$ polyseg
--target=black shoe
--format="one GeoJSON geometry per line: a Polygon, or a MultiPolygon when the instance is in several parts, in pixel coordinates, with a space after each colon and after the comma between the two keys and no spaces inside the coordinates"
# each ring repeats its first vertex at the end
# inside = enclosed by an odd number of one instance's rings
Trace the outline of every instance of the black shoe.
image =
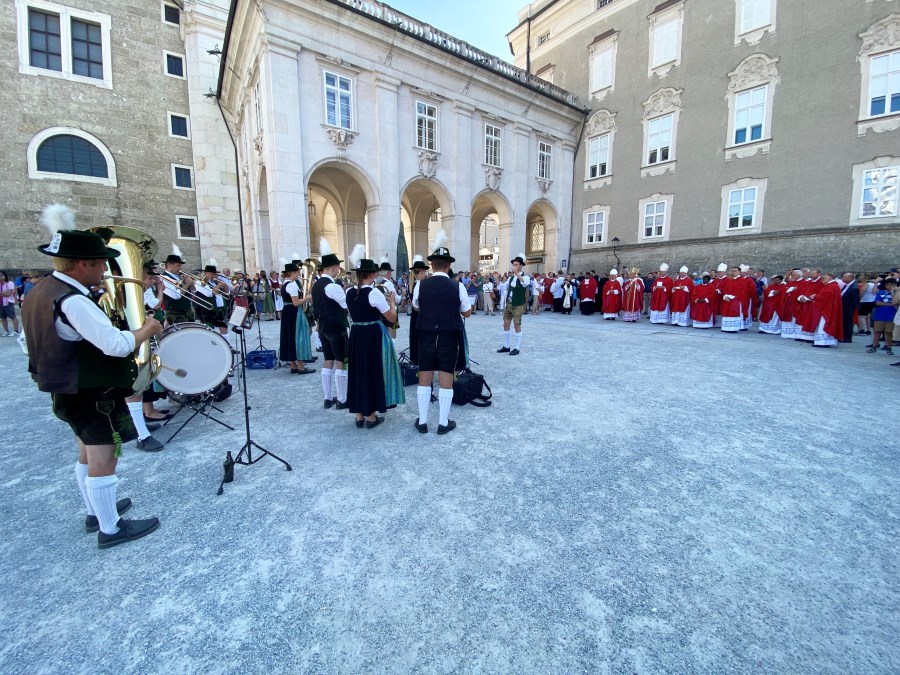
{"type": "Polygon", "coordinates": [[[317,347],[316,350],[316,352],[321,352],[319,353],[323,352],[323,349],[321,347],[317,347]]]}
{"type": "Polygon", "coordinates": [[[293,368],[290,369],[290,374],[296,374],[300,371],[297,370],[299,369],[293,368]]]}
{"type": "Polygon", "coordinates": [[[426,422],[426,424],[422,424],[418,423],[417,418],[415,422],[414,422],[416,430],[425,435],[428,431],[428,426],[426,422]]]}
{"type": "Polygon", "coordinates": [[[365,426],[368,430],[376,427],[385,421],[385,417],[377,414],[375,420],[369,421],[371,420],[365,420],[365,426]]]}
{"type": "Polygon", "coordinates": [[[438,425],[437,435],[442,435],[448,433],[456,428],[456,422],[448,419],[448,425],[438,425]]]}
{"type": "Polygon", "coordinates": [[[156,440],[152,435],[142,440],[138,440],[136,445],[137,449],[149,452],[157,452],[164,449],[164,444],[156,440]]]}
{"type": "Polygon", "coordinates": [[[520,353],[518,349],[513,349],[508,353],[512,356],[519,355],[519,353],[520,353]]]}
{"type": "Polygon", "coordinates": [[[503,347],[499,349],[498,348],[497,353],[503,353],[510,352],[510,348],[508,347],[503,347]]]}
{"type": "Polygon", "coordinates": [[[359,419],[361,420],[355,420],[355,424],[357,428],[363,428],[365,420],[363,419],[359,419]]]}
{"type": "Polygon", "coordinates": [[[335,409],[340,410],[347,409],[348,407],[348,403],[346,402],[342,402],[335,400],[335,401],[334,405],[335,409]]]}
{"type": "Polygon", "coordinates": [[[152,432],[160,429],[162,425],[160,425],[162,424],[157,422],[151,423],[147,423],[145,422],[146,427],[148,431],[152,432]]]}
{"type": "Polygon", "coordinates": [[[123,543],[141,538],[149,534],[159,527],[160,523],[159,518],[154,518],[135,520],[120,519],[117,524],[119,529],[117,533],[109,535],[102,532],[98,532],[98,548],[109,548],[123,543]]]}
{"type": "Polygon", "coordinates": [[[336,401],[336,399],[326,399],[324,402],[324,409],[328,409],[335,405],[336,401]]]}
{"type": "Polygon", "coordinates": [[[890,364],[890,366],[900,366],[900,361],[890,364]]]}
{"type": "Polygon", "coordinates": [[[292,369],[292,373],[297,374],[308,374],[317,372],[313,369],[305,368],[305,367],[302,369],[295,369],[297,370],[292,369]]]}
{"type": "MultiPolygon", "coordinates": [[[[96,516],[89,515],[86,516],[84,525],[86,533],[91,533],[99,531],[99,522],[96,516]]],[[[117,501],[116,506],[118,515],[121,516],[132,507],[132,500],[129,498],[122,498],[117,501]]]]}
{"type": "Polygon", "coordinates": [[[170,419],[171,415],[167,413],[164,417],[156,418],[149,418],[145,416],[144,420],[146,424],[161,423],[166,421],[170,419]]]}

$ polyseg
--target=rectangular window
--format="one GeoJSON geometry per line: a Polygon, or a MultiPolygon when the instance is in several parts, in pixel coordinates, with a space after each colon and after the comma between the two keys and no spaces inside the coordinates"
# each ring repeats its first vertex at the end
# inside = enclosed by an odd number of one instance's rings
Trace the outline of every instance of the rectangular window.
{"type": "Polygon", "coordinates": [[[501,167],[501,129],[495,125],[485,124],[485,164],[490,166],[501,167]]]}
{"type": "Polygon", "coordinates": [[[900,165],[865,171],[863,177],[863,188],[860,217],[864,218],[892,216],[897,216],[898,180],[900,173],[900,165]]]}
{"type": "Polygon", "coordinates": [[[662,237],[664,233],[664,228],[666,216],[666,209],[667,203],[663,201],[647,203],[644,208],[644,238],[662,237]]]}
{"type": "Polygon", "coordinates": [[[165,53],[165,59],[166,73],[171,76],[175,77],[184,78],[184,61],[183,57],[175,54],[165,53]]]}
{"type": "Polygon", "coordinates": [[[187,189],[193,189],[192,171],[191,167],[188,167],[173,165],[173,181],[176,188],[187,189]]]}
{"type": "Polygon", "coordinates": [[[753,227],[755,218],[757,193],[757,187],[749,187],[747,188],[731,190],[729,194],[728,229],[737,229],[753,227]]]}
{"type": "Polygon", "coordinates": [[[499,245],[499,237],[495,237],[494,240],[494,245],[497,246],[499,245]]]}
{"type": "Polygon", "coordinates": [[[547,42],[550,38],[550,32],[546,32],[538,37],[538,45],[541,45],[547,42]]]}
{"type": "Polygon", "coordinates": [[[101,28],[99,25],[74,19],[71,23],[72,37],[72,65],[74,74],[103,80],[103,66],[101,28]]]}
{"type": "Polygon", "coordinates": [[[870,71],[869,98],[870,102],[869,111],[870,116],[878,116],[900,112],[900,50],[871,58],[870,71]]]}
{"type": "Polygon", "coordinates": [[[735,130],[734,141],[735,145],[752,142],[764,138],[764,125],[766,113],[767,85],[737,94],[735,100],[735,130]]]}
{"type": "Polygon", "coordinates": [[[552,151],[552,145],[543,142],[539,142],[538,171],[538,178],[547,179],[551,179],[552,151]]]}
{"type": "Polygon", "coordinates": [[[591,91],[596,92],[611,87],[613,82],[614,49],[610,47],[601,51],[595,53],[592,58],[591,67],[591,91]]]}
{"type": "Polygon", "coordinates": [[[587,214],[586,221],[586,243],[591,244],[602,243],[603,239],[603,233],[605,221],[605,212],[591,212],[587,214]]]}
{"type": "Polygon", "coordinates": [[[436,138],[437,134],[437,111],[435,106],[420,101],[416,101],[416,147],[429,150],[436,150],[437,146],[436,138]]]}
{"type": "Polygon", "coordinates": [[[30,65],[39,68],[62,72],[62,53],[60,19],[58,15],[38,11],[30,8],[28,13],[29,31],[30,65]]]}
{"type": "Polygon", "coordinates": [[[652,67],[656,67],[663,64],[676,60],[677,54],[678,20],[674,19],[656,26],[653,32],[653,52],[652,67]]]}
{"type": "Polygon", "coordinates": [[[609,134],[605,134],[591,139],[589,143],[589,166],[588,175],[590,179],[606,176],[608,172],[609,134]]]}
{"type": "Polygon", "coordinates": [[[669,114],[664,116],[653,119],[648,124],[648,151],[647,164],[650,165],[665,162],[669,160],[672,135],[673,120],[674,114],[669,114]]]}
{"type": "Polygon", "coordinates": [[[170,135],[189,139],[188,118],[185,116],[169,113],[170,127],[170,135]]]}
{"type": "Polygon", "coordinates": [[[326,121],[328,125],[349,129],[353,128],[352,107],[352,82],[349,78],[327,72],[324,74],[325,80],[326,121]]]}
{"type": "Polygon", "coordinates": [[[178,234],[178,238],[183,239],[198,239],[196,218],[187,216],[177,216],[178,234]]]}
{"type": "Polygon", "coordinates": [[[741,5],[741,34],[747,33],[756,29],[767,26],[771,23],[771,0],[742,0],[741,5]]]}
{"type": "Polygon", "coordinates": [[[180,11],[178,7],[172,4],[164,3],[163,6],[163,22],[175,25],[180,25],[180,11]]]}

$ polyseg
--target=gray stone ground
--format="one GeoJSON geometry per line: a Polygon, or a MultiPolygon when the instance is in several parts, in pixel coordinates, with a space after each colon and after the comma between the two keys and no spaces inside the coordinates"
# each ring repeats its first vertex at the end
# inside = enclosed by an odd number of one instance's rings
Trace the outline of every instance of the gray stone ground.
{"type": "MultiPolygon", "coordinates": [[[[887,355],[865,355],[861,344],[822,351],[774,337],[611,323],[594,317],[527,316],[522,356],[498,355],[499,318],[476,316],[469,323],[472,352],[496,393],[493,408],[453,408],[459,429],[445,437],[414,432],[415,394],[377,430],[356,430],[349,415],[322,408],[319,376],[290,376],[286,370],[248,372],[254,439],[293,463],[290,474],[272,458],[241,468],[223,497],[215,496],[225,451],[241,447],[243,434],[196,422],[160,454],[144,454],[129,446],[120,467],[120,495],[134,498],[133,517],[159,515],[164,525],[145,540],[102,552],[81,527],[83,514],[72,474],[76,457],[70,432],[50,414],[49,401],[27,379],[22,355],[12,339],[0,339],[0,365],[5,394],[0,404],[2,519],[0,595],[0,672],[573,672],[679,672],[887,673],[900,671],[898,570],[897,377],[887,355]]],[[[224,404],[227,419],[241,421],[239,395],[224,404]]],[[[277,324],[264,324],[267,344],[274,347],[277,324]]]]}

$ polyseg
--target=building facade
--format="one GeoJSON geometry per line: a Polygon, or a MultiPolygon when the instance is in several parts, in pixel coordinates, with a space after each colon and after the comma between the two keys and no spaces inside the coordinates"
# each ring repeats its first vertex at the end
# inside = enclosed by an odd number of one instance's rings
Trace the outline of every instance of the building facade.
{"type": "Polygon", "coordinates": [[[881,270],[897,263],[900,240],[897,194],[900,169],[900,13],[890,0],[806,3],[767,0],[548,0],[531,4],[519,13],[519,23],[508,35],[518,65],[578,95],[591,110],[576,155],[574,181],[571,268],[577,270],[626,265],[655,269],[662,261],[704,270],[722,261],[780,271],[798,264],[832,269],[881,270]]]}
{"type": "Polygon", "coordinates": [[[250,0],[236,2],[223,45],[220,101],[237,138],[246,238],[254,248],[252,259],[268,270],[280,259],[318,255],[321,237],[344,259],[356,243],[365,243],[369,257],[396,260],[401,230],[412,255],[427,255],[431,245],[429,229],[444,228],[459,271],[478,269],[482,223],[488,216],[496,221],[501,261],[524,251],[535,269],[559,267],[568,255],[572,207],[572,164],[585,113],[572,94],[532,76],[379,2],[347,0],[267,2],[263,12],[250,0]]]}
{"type": "Polygon", "coordinates": [[[5,58],[0,63],[0,155],[4,160],[4,174],[0,184],[0,207],[4,244],[0,252],[0,266],[9,269],[50,269],[49,260],[35,249],[48,238],[38,216],[45,205],[58,201],[74,208],[79,228],[113,224],[136,227],[156,238],[163,255],[176,243],[188,259],[199,260],[202,241],[196,202],[197,179],[192,141],[192,118],[187,83],[188,67],[181,31],[183,12],[175,2],[122,2],[118,0],[14,0],[0,6],[0,31],[5,58]]]}

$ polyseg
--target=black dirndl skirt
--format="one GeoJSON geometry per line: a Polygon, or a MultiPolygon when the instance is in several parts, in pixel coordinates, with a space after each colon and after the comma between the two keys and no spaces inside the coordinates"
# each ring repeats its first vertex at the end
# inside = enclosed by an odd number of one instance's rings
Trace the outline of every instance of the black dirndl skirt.
{"type": "Polygon", "coordinates": [[[356,322],[350,329],[348,352],[348,389],[347,400],[349,412],[368,416],[376,412],[384,413],[387,409],[382,356],[382,328],[377,321],[370,324],[360,325],[356,322]]]}
{"type": "Polygon", "coordinates": [[[294,361],[298,360],[296,343],[296,329],[298,308],[292,305],[286,303],[282,311],[282,316],[280,326],[280,334],[279,357],[280,361],[294,361]]]}

